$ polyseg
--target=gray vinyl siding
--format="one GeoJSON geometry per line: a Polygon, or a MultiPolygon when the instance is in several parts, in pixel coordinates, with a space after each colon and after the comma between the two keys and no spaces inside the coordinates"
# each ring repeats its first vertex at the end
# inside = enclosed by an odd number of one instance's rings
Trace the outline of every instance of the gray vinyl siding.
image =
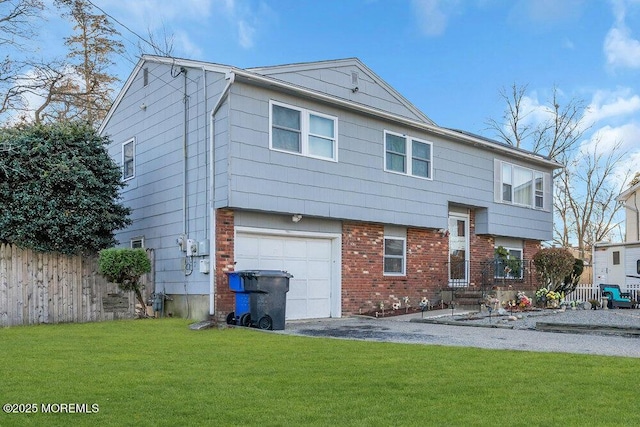
{"type": "Polygon", "coordinates": [[[400,94],[388,85],[372,71],[359,61],[353,58],[343,60],[327,61],[323,64],[295,64],[280,66],[257,68],[251,70],[289,83],[341,98],[364,105],[372,106],[381,110],[420,121],[432,123],[430,119],[412,105],[400,94]],[[358,74],[357,90],[353,90],[352,71],[358,74]]]}
{"type": "MultiPolygon", "coordinates": [[[[447,139],[416,129],[279,91],[257,87],[236,81],[214,117],[214,158],[215,180],[209,179],[209,115],[227,83],[223,73],[207,72],[206,103],[202,69],[190,68],[187,75],[188,124],[187,141],[187,229],[189,238],[201,241],[209,238],[209,202],[212,195],[207,189],[213,187],[215,208],[237,208],[239,225],[289,230],[310,230],[340,232],[342,220],[364,221],[407,227],[446,228],[449,209],[456,206],[476,209],[476,233],[546,241],[551,238],[552,213],[494,202],[494,159],[499,153],[447,139]],[[271,100],[338,117],[338,162],[326,161],[269,149],[269,104],[271,100]],[[429,180],[384,171],[384,130],[408,135],[431,143],[433,150],[433,177],[429,180]],[[294,225],[290,219],[291,214],[302,214],[306,219],[294,225]]],[[[135,177],[127,181],[122,192],[124,203],[132,209],[133,224],[116,234],[122,246],[128,246],[130,238],[144,236],[146,247],[155,249],[157,291],[176,293],[203,294],[209,293],[209,276],[198,272],[197,258],[191,276],[183,272],[184,253],[179,250],[175,240],[183,233],[183,147],[184,115],[183,76],[171,77],[171,66],[147,62],[150,79],[146,88],[142,83],[142,71],[134,77],[102,132],[111,137],[110,154],[120,164],[123,142],[135,137],[135,177]]],[[[361,72],[359,92],[354,94],[339,79],[351,78],[348,71],[326,71],[318,81],[317,74],[302,72],[296,83],[420,121],[421,117],[361,72]]],[[[501,160],[528,165],[520,159],[503,156],[501,160]]]]}
{"type": "Polygon", "coordinates": [[[229,195],[228,206],[235,208],[277,212],[301,213],[305,215],[422,227],[437,228],[447,227],[447,216],[450,205],[469,206],[480,211],[480,230],[485,233],[531,239],[548,240],[551,236],[551,213],[526,208],[494,203],[494,152],[437,137],[420,130],[407,128],[327,105],[256,87],[236,83],[232,88],[230,104],[230,146],[229,195]],[[338,162],[325,161],[269,149],[269,99],[287,104],[338,117],[338,162]],[[433,143],[433,180],[428,180],[384,171],[384,130],[405,134],[433,143]]]}
{"type": "MultiPolygon", "coordinates": [[[[145,236],[145,247],[154,249],[157,264],[156,273],[157,290],[169,293],[185,293],[185,286],[189,294],[204,294],[209,292],[209,276],[198,273],[198,258],[195,258],[194,272],[187,276],[183,269],[184,252],[179,251],[176,240],[184,232],[183,192],[184,76],[171,77],[170,66],[148,63],[149,83],[145,88],[142,83],[142,70],[135,78],[102,133],[111,137],[110,154],[120,164],[122,142],[135,136],[135,177],[127,181],[122,193],[123,200],[132,210],[132,225],[116,234],[121,246],[128,246],[132,237],[145,236]],[[146,110],[139,108],[144,102],[146,110]]],[[[225,85],[224,74],[207,72],[207,102],[205,106],[202,70],[187,69],[188,124],[187,129],[187,223],[188,237],[200,241],[208,239],[209,209],[207,185],[209,146],[209,111],[225,85]]],[[[217,147],[216,172],[226,177],[226,146],[217,147]]],[[[223,107],[217,117],[216,132],[220,140],[227,133],[226,129],[221,131],[219,127],[226,127],[226,115],[223,107]]]]}

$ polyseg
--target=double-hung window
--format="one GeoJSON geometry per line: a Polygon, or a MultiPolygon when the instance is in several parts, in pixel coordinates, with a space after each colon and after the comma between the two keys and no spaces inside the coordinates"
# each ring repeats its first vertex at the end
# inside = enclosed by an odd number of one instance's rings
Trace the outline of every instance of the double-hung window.
{"type": "Polygon", "coordinates": [[[522,249],[516,248],[504,248],[508,254],[506,257],[496,257],[495,264],[495,278],[510,279],[522,279],[524,267],[522,257],[523,254],[522,249]]]}
{"type": "Polygon", "coordinates": [[[385,131],[384,135],[385,143],[385,171],[410,175],[423,178],[431,179],[432,173],[432,144],[409,136],[385,131]]]}
{"type": "Polygon", "coordinates": [[[550,197],[551,178],[550,174],[509,163],[496,160],[495,173],[496,187],[495,191],[496,195],[496,201],[516,205],[537,209],[550,210],[550,197]]]}
{"type": "Polygon", "coordinates": [[[127,180],[133,178],[135,175],[135,139],[133,138],[122,144],[122,160],[123,180],[127,180]]]}
{"type": "Polygon", "coordinates": [[[384,275],[405,275],[406,256],[406,241],[404,238],[394,237],[384,237],[384,275]]]}
{"type": "Polygon", "coordinates": [[[271,100],[270,105],[270,148],[274,150],[289,152],[316,158],[332,160],[337,161],[337,118],[332,116],[276,102],[271,100]]]}

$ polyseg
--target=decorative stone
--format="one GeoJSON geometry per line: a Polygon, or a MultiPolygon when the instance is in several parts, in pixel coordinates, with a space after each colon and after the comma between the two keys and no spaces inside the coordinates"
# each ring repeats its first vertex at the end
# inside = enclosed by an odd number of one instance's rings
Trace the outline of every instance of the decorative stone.
{"type": "Polygon", "coordinates": [[[510,321],[516,321],[517,319],[517,317],[512,315],[507,318],[510,321]]]}

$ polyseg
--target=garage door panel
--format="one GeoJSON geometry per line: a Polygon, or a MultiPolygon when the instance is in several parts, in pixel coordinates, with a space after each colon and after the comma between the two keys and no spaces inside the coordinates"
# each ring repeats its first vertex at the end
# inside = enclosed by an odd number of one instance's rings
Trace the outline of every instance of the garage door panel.
{"type": "Polygon", "coordinates": [[[236,270],[256,269],[283,270],[291,273],[294,277],[290,279],[286,305],[286,319],[296,319],[330,317],[331,313],[331,294],[332,244],[330,239],[267,235],[244,233],[238,233],[236,237],[235,250],[236,270]]]}
{"type": "Polygon", "coordinates": [[[305,279],[308,277],[309,273],[307,269],[307,264],[306,260],[291,259],[287,259],[283,261],[283,265],[287,267],[283,269],[291,274],[297,279],[305,279]]]}
{"type": "Polygon", "coordinates": [[[330,277],[330,273],[331,263],[328,261],[320,261],[310,260],[307,265],[307,273],[308,277],[316,278],[329,279],[330,277]]]}
{"type": "Polygon", "coordinates": [[[278,257],[282,257],[284,253],[284,242],[280,239],[264,238],[258,240],[259,248],[259,252],[260,256],[278,257]]]}
{"type": "Polygon", "coordinates": [[[257,258],[259,251],[258,245],[251,239],[246,238],[242,237],[237,237],[235,244],[235,252],[236,258],[246,258],[248,257],[253,258],[257,258]]]}
{"type": "Polygon", "coordinates": [[[309,300],[307,308],[307,318],[317,318],[328,317],[326,313],[330,313],[330,304],[328,300],[324,299],[320,300],[309,300]]]}
{"type": "Polygon", "coordinates": [[[291,299],[306,299],[308,295],[308,287],[306,281],[290,279],[289,284],[289,288],[288,297],[291,299]]]}
{"type": "Polygon", "coordinates": [[[310,255],[312,256],[315,254],[325,254],[331,250],[331,242],[325,239],[323,240],[311,240],[307,242],[308,250],[310,255]]]}
{"type": "Polygon", "coordinates": [[[284,252],[283,253],[284,257],[292,259],[306,259],[307,255],[307,245],[306,241],[302,240],[286,240],[283,247],[284,252]]]}
{"type": "Polygon", "coordinates": [[[313,299],[330,298],[330,291],[329,282],[326,280],[308,280],[307,293],[309,298],[313,299]]]}

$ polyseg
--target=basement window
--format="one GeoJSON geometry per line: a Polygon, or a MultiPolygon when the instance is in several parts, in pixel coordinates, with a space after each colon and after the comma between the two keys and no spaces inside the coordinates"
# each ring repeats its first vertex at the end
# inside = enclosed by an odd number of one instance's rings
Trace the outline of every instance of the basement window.
{"type": "Polygon", "coordinates": [[[405,274],[406,259],[405,254],[406,240],[402,238],[392,237],[385,237],[384,242],[384,275],[389,275],[404,276],[405,274]]]}

